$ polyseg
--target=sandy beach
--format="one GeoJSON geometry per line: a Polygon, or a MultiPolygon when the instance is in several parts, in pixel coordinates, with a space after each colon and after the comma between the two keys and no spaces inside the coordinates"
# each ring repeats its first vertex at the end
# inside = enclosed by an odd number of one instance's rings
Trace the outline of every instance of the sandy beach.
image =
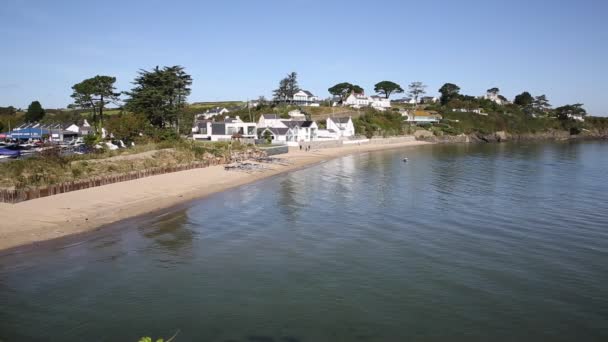
{"type": "Polygon", "coordinates": [[[0,252],[6,252],[20,246],[30,245],[63,237],[95,230],[103,226],[123,220],[171,207],[195,199],[279,174],[323,162],[334,158],[351,154],[411,146],[430,144],[422,141],[410,141],[391,144],[350,146],[309,151],[292,151],[279,157],[288,161],[289,165],[270,165],[268,170],[252,173],[225,171],[223,166],[216,166],[161,175],[56,195],[14,204],[0,203],[0,252]]]}

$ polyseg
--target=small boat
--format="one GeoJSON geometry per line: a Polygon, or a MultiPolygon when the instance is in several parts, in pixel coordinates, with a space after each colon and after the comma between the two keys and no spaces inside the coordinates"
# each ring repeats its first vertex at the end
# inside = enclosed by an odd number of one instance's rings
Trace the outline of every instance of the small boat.
{"type": "Polygon", "coordinates": [[[19,150],[15,150],[6,148],[0,148],[0,158],[4,159],[11,158],[17,158],[21,156],[21,152],[19,150]]]}
{"type": "Polygon", "coordinates": [[[408,158],[406,157],[407,158],[403,158],[403,162],[408,162],[408,158]]]}

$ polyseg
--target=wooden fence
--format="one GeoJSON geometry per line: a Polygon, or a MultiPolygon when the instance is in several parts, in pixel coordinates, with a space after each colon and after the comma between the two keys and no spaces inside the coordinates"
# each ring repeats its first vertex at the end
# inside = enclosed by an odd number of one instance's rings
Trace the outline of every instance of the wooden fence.
{"type": "MultiPolygon", "coordinates": [[[[157,167],[139,171],[134,171],[126,173],[96,177],[87,179],[67,182],[47,186],[22,189],[0,189],[0,202],[9,203],[17,203],[25,201],[54,195],[74,191],[137,179],[169,173],[225,164],[232,161],[221,158],[212,158],[208,160],[181,165],[165,167],[157,167]]],[[[255,153],[250,155],[241,154],[233,155],[232,160],[245,159],[249,157],[257,157],[255,153]]]]}

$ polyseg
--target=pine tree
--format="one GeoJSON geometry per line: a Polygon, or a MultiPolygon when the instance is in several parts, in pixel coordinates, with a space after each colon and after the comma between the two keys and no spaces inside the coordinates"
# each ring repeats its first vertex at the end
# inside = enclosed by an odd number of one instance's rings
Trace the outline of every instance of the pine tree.
{"type": "Polygon", "coordinates": [[[28,107],[27,111],[25,115],[25,121],[28,122],[36,122],[41,121],[45,114],[45,110],[42,107],[39,101],[33,101],[28,107]]]}

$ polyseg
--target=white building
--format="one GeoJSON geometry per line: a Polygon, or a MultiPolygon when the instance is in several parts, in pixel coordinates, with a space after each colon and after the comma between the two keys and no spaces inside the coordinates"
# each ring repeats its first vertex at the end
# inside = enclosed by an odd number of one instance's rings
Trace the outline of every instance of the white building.
{"type": "Polygon", "coordinates": [[[487,92],[485,96],[483,96],[483,98],[491,101],[496,103],[497,104],[501,105],[508,104],[509,102],[505,97],[501,95],[497,92],[487,92]]]}
{"type": "Polygon", "coordinates": [[[65,128],[66,131],[70,131],[76,133],[77,133],[82,136],[83,135],[87,135],[92,132],[92,130],[91,126],[86,119],[83,122],[83,124],[79,126],[75,124],[73,124],[65,128]]]}
{"type": "Polygon", "coordinates": [[[371,96],[370,99],[370,106],[375,109],[378,110],[383,111],[391,107],[391,103],[390,99],[378,96],[371,96]]]}
{"type": "Polygon", "coordinates": [[[367,96],[364,94],[357,94],[353,93],[348,96],[344,102],[344,105],[350,106],[356,108],[361,108],[370,106],[377,110],[383,111],[391,107],[391,100],[378,96],[367,96]]]}
{"type": "Polygon", "coordinates": [[[583,122],[585,121],[584,116],[583,116],[579,114],[567,114],[567,117],[574,120],[578,121],[583,122]]]}
{"type": "Polygon", "coordinates": [[[326,127],[330,134],[335,131],[337,138],[347,138],[355,136],[355,128],[351,117],[330,118],[331,117],[326,120],[326,127]]]}
{"type": "Polygon", "coordinates": [[[289,145],[296,146],[301,142],[317,141],[318,124],[313,121],[305,120],[301,113],[292,112],[290,116],[292,119],[281,119],[277,114],[265,114],[261,116],[257,124],[257,135],[259,139],[263,139],[267,136],[269,136],[273,143],[288,143],[289,145]]]}
{"type": "Polygon", "coordinates": [[[481,108],[472,109],[460,108],[456,108],[452,109],[452,112],[472,113],[474,113],[480,115],[487,116],[488,114],[483,112],[483,109],[481,108]]]}
{"type": "Polygon", "coordinates": [[[208,120],[198,121],[193,129],[193,140],[199,140],[224,141],[230,140],[236,137],[256,139],[256,123],[246,122],[242,121],[238,115],[236,118],[226,118],[224,122],[213,122],[208,120]]]}
{"type": "Polygon", "coordinates": [[[285,119],[280,118],[280,116],[276,114],[265,114],[261,115],[258,121],[257,126],[259,128],[285,128],[286,126],[281,122],[285,120],[285,119]]]}
{"type": "Polygon", "coordinates": [[[355,108],[369,107],[370,103],[370,98],[367,96],[363,94],[358,94],[352,93],[352,94],[348,96],[344,102],[344,105],[351,106],[355,108]]]}
{"type": "Polygon", "coordinates": [[[286,137],[286,141],[289,143],[295,143],[315,141],[317,137],[317,133],[318,127],[315,121],[283,121],[288,130],[286,137]]]}
{"type": "Polygon", "coordinates": [[[289,129],[286,127],[266,127],[264,128],[258,128],[257,133],[258,139],[265,139],[268,137],[271,141],[272,144],[285,144],[287,141],[287,136],[289,129]]]}
{"type": "Polygon", "coordinates": [[[294,94],[292,99],[294,104],[302,106],[319,106],[319,98],[311,93],[310,91],[304,90],[299,90],[298,92],[294,94]]]}

